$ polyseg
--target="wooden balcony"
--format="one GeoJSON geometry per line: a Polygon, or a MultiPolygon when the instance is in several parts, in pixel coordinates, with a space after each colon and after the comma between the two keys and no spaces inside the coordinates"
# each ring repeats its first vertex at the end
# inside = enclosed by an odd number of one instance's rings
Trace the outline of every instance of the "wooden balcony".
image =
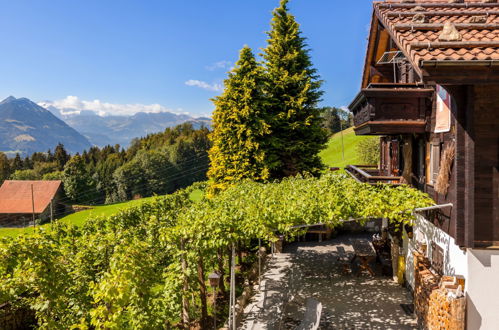
{"type": "Polygon", "coordinates": [[[372,84],[360,92],[348,108],[354,113],[355,131],[357,135],[386,135],[424,133],[426,129],[427,118],[431,113],[433,89],[424,88],[420,85],[414,84],[372,84]]]}
{"type": "Polygon", "coordinates": [[[398,185],[402,184],[402,177],[396,176],[386,176],[382,175],[381,171],[376,166],[364,165],[348,165],[345,169],[346,172],[356,180],[359,182],[371,184],[385,184],[398,185]]]}

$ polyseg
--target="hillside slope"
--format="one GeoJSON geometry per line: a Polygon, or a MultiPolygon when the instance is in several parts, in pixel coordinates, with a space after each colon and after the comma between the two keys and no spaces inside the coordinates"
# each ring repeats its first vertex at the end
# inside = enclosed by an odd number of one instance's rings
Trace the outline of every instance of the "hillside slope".
{"type": "Polygon", "coordinates": [[[334,134],[330,139],[325,150],[323,150],[320,154],[325,164],[329,167],[338,167],[343,168],[347,165],[358,165],[362,163],[357,150],[357,146],[361,140],[373,138],[368,136],[357,136],[353,130],[353,128],[349,128],[339,133],[334,134]],[[342,146],[342,136],[343,135],[344,153],[344,157],[343,159],[342,146]]]}

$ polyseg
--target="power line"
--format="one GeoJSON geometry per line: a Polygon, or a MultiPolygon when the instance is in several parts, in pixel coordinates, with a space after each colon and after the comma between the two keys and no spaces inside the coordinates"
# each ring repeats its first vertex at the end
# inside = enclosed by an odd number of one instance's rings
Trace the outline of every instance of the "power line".
{"type": "MultiPolygon", "coordinates": [[[[209,155],[205,154],[203,155],[190,157],[185,161],[181,163],[168,166],[158,170],[158,174],[162,175],[167,174],[170,170],[175,169],[178,167],[184,166],[193,162],[202,160],[209,155]]],[[[78,199],[88,196],[90,196],[96,192],[96,189],[90,189],[83,191],[78,195],[78,199]]],[[[71,202],[74,200],[66,196],[66,198],[60,199],[61,202],[71,202]]],[[[173,177],[168,177],[167,180],[179,180],[175,176],[173,177]]],[[[181,174],[192,169],[188,169],[175,174],[176,175],[181,174]]],[[[139,185],[135,187],[144,187],[149,185],[147,182],[143,185],[139,185]]],[[[106,187],[111,188],[115,188],[107,184],[106,187]]],[[[97,201],[100,199],[90,200],[93,201],[97,201]]]]}
{"type": "MultiPolygon", "coordinates": [[[[180,175],[175,176],[169,179],[173,180],[176,180],[189,176],[193,175],[200,172],[207,171],[209,168],[209,166],[203,165],[196,167],[187,170],[180,173],[182,175],[180,175]]],[[[134,188],[143,188],[149,186],[149,183],[142,183],[144,184],[135,185],[134,188]]],[[[87,201],[88,202],[97,202],[101,200],[101,198],[95,198],[95,199],[87,201]]],[[[88,193],[83,196],[88,196],[89,194],[88,193]]],[[[78,197],[81,198],[81,195],[78,197]]]]}
{"type": "MultiPolygon", "coordinates": [[[[209,168],[208,166],[204,167],[203,165],[202,168],[192,172],[186,173],[183,175],[177,177],[176,179],[189,176],[194,174],[197,173],[208,170],[209,168]]],[[[56,213],[56,217],[60,217],[68,215],[75,213],[74,211],[65,211],[67,212],[60,213],[56,213]]],[[[96,199],[92,202],[98,201],[101,199],[96,199]]],[[[98,205],[101,206],[107,206],[105,205],[98,205]]],[[[111,204],[106,204],[109,205],[113,205],[111,204]]],[[[146,185],[142,185],[140,186],[144,186],[146,185]]],[[[122,202],[125,203],[126,201],[122,202]]],[[[187,170],[186,172],[188,172],[187,170]]],[[[131,201],[130,199],[129,201],[131,201]]]]}

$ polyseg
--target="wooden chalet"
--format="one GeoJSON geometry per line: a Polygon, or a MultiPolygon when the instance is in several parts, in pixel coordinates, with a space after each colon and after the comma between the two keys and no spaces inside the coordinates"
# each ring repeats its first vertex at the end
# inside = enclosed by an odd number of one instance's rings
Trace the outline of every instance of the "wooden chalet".
{"type": "MultiPolygon", "coordinates": [[[[490,307],[482,307],[478,291],[483,290],[477,282],[481,280],[474,261],[483,257],[499,258],[499,3],[495,0],[387,0],[373,3],[373,13],[361,89],[349,107],[353,113],[356,135],[380,135],[381,156],[380,167],[349,165],[346,170],[359,181],[371,183],[410,184],[428,193],[439,206],[431,212],[421,212],[427,222],[423,224],[446,239],[432,238],[423,244],[441,245],[429,252],[428,256],[444,260],[441,273],[455,273],[461,269],[468,282],[467,286],[469,301],[479,315],[468,315],[468,326],[474,329],[479,316],[482,324],[499,324],[499,316],[488,315],[491,306],[499,310],[499,297],[490,303],[488,297],[483,297],[490,307]],[[434,255],[436,250],[441,250],[439,256],[434,255]]],[[[499,259],[492,270],[484,265],[483,274],[490,272],[499,278],[499,259]]]]}

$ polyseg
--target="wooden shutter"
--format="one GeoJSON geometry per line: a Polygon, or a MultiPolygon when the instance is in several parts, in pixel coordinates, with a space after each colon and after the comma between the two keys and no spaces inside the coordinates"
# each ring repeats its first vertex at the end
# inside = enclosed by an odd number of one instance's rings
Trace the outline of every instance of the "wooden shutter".
{"type": "Polygon", "coordinates": [[[443,275],[444,265],[444,250],[437,244],[433,242],[431,243],[432,251],[432,259],[431,261],[432,267],[438,274],[443,275]]]}
{"type": "Polygon", "coordinates": [[[393,175],[398,176],[400,175],[399,170],[399,147],[400,145],[398,140],[392,140],[391,143],[391,152],[390,167],[390,171],[389,175],[393,175]]]}

